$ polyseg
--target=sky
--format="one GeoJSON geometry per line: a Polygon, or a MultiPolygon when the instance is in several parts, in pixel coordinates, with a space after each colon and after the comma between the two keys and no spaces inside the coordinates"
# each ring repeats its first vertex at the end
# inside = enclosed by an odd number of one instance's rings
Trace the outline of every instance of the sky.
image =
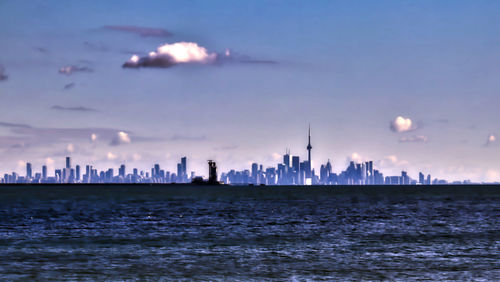
{"type": "Polygon", "coordinates": [[[348,162],[370,160],[386,175],[398,175],[405,169],[415,179],[419,171],[449,180],[500,181],[499,113],[500,97],[500,1],[494,1],[208,1],[32,1],[0,0],[0,172],[25,172],[25,162],[30,161],[38,172],[43,164],[49,165],[49,174],[64,164],[64,156],[71,156],[77,164],[92,164],[99,169],[116,168],[122,163],[148,171],[154,162],[173,172],[180,157],[188,155],[188,170],[207,177],[206,159],[216,159],[220,171],[249,168],[252,162],[274,167],[288,147],[293,155],[306,159],[307,129],[311,123],[313,169],[331,159],[335,173],[344,170],[348,162]]]}

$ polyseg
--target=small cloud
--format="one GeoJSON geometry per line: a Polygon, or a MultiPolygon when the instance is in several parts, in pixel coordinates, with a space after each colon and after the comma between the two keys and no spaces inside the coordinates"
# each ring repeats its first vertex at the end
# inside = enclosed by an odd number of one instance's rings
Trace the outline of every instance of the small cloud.
{"type": "Polygon", "coordinates": [[[157,50],[149,53],[147,56],[141,57],[137,55],[133,55],[128,61],[123,64],[124,68],[155,67],[167,68],[179,64],[197,63],[198,64],[207,64],[214,63],[217,58],[217,53],[209,53],[205,47],[200,46],[196,43],[192,42],[178,42],[171,44],[165,44],[157,48],[157,50]]]}
{"type": "Polygon", "coordinates": [[[365,160],[364,159],[361,155],[356,152],[354,152],[348,157],[347,158],[347,163],[350,163],[351,161],[355,163],[361,163],[365,160]]]}
{"type": "Polygon", "coordinates": [[[485,178],[490,182],[495,182],[500,181],[500,172],[497,171],[492,169],[488,169],[485,173],[485,178]]]}
{"type": "Polygon", "coordinates": [[[116,31],[126,32],[136,34],[141,36],[142,37],[167,37],[172,35],[170,32],[164,29],[158,28],[143,27],[124,25],[126,26],[118,25],[107,25],[102,28],[106,29],[116,31]]]}
{"type": "Polygon", "coordinates": [[[436,122],[439,123],[446,124],[450,122],[450,120],[446,119],[437,119],[436,122]]]}
{"type": "Polygon", "coordinates": [[[490,134],[487,139],[486,144],[485,142],[485,146],[489,146],[495,143],[496,141],[496,136],[492,134],[490,134]]]}
{"type": "Polygon", "coordinates": [[[271,156],[274,161],[280,161],[282,157],[279,153],[274,152],[273,154],[272,152],[272,156],[271,156]]]}
{"type": "Polygon", "coordinates": [[[131,143],[131,140],[129,134],[123,131],[119,131],[114,137],[111,142],[110,145],[114,146],[122,144],[127,144],[131,143]]]}
{"type": "Polygon", "coordinates": [[[117,159],[118,156],[115,154],[111,152],[108,152],[106,156],[107,159],[109,160],[113,160],[117,159]]]}
{"type": "Polygon", "coordinates": [[[219,56],[221,62],[232,62],[236,63],[255,64],[277,64],[278,62],[273,60],[257,59],[246,55],[240,54],[229,49],[226,49],[223,55],[224,56],[219,56]]]}
{"type": "Polygon", "coordinates": [[[202,135],[203,136],[194,136],[178,135],[174,135],[168,139],[171,141],[203,141],[207,140],[206,136],[202,135]]]}
{"type": "Polygon", "coordinates": [[[419,136],[404,137],[400,138],[399,141],[401,143],[411,143],[409,142],[418,143],[425,143],[428,141],[428,137],[421,135],[417,135],[419,136]]]}
{"type": "Polygon", "coordinates": [[[66,107],[58,105],[55,105],[50,108],[54,110],[69,111],[86,112],[97,112],[97,110],[95,109],[81,106],[73,107],[66,107]]]}
{"type": "Polygon", "coordinates": [[[75,85],[75,83],[71,82],[73,83],[66,84],[63,88],[63,90],[67,90],[72,89],[75,85]]]}
{"type": "Polygon", "coordinates": [[[44,161],[45,165],[47,165],[48,167],[52,167],[54,164],[54,160],[52,158],[48,157],[45,159],[45,163],[44,161]]]}
{"type": "Polygon", "coordinates": [[[0,81],[4,81],[8,79],[8,77],[5,73],[5,69],[1,64],[0,66],[0,81]]]}
{"type": "Polygon", "coordinates": [[[387,156],[383,159],[380,162],[380,166],[383,167],[406,166],[410,163],[408,161],[404,160],[399,160],[397,156],[395,155],[390,155],[388,156],[387,156]]]}
{"type": "Polygon", "coordinates": [[[73,65],[70,65],[59,68],[59,72],[61,74],[70,75],[74,73],[75,72],[93,72],[93,70],[91,68],[83,66],[83,67],[73,65]]]}
{"type": "Polygon", "coordinates": [[[140,154],[136,153],[135,152],[132,156],[132,160],[134,161],[138,161],[142,159],[142,156],[140,154]]]}
{"type": "Polygon", "coordinates": [[[92,133],[90,137],[91,141],[94,142],[96,141],[98,137],[97,134],[93,133],[92,133]]]}
{"type": "Polygon", "coordinates": [[[21,171],[26,168],[26,164],[27,162],[23,160],[18,160],[17,165],[17,171],[21,171]]]}
{"type": "Polygon", "coordinates": [[[11,148],[16,149],[22,149],[28,147],[28,145],[26,143],[22,142],[14,144],[11,147],[11,148]]]}
{"type": "Polygon", "coordinates": [[[40,47],[36,47],[33,49],[39,52],[44,54],[48,54],[49,52],[46,48],[40,47]]]}
{"type": "Polygon", "coordinates": [[[66,152],[71,153],[73,153],[75,150],[75,148],[73,144],[71,143],[69,144],[68,144],[66,148],[66,152]]]}
{"type": "Polygon", "coordinates": [[[401,116],[398,116],[395,120],[390,122],[390,129],[394,132],[398,132],[398,133],[411,131],[416,129],[417,127],[412,121],[410,118],[405,118],[401,116]]]}

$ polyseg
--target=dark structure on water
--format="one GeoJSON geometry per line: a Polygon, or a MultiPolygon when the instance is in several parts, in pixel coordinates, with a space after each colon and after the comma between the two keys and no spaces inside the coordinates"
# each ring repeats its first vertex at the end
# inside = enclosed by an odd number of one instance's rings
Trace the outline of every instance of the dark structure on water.
{"type": "Polygon", "coordinates": [[[208,160],[209,170],[209,178],[208,183],[211,184],[216,184],[218,183],[217,178],[217,169],[216,162],[211,160],[208,160]]]}

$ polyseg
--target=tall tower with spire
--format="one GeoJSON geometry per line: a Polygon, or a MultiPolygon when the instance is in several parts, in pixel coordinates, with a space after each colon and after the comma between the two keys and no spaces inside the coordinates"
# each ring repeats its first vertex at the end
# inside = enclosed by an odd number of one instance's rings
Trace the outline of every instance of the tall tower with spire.
{"type": "Polygon", "coordinates": [[[308,143],[307,147],[308,153],[308,175],[307,175],[309,178],[312,177],[312,173],[311,173],[312,168],[311,157],[311,148],[312,150],[311,141],[311,132],[310,125],[309,123],[308,138],[308,143]]]}

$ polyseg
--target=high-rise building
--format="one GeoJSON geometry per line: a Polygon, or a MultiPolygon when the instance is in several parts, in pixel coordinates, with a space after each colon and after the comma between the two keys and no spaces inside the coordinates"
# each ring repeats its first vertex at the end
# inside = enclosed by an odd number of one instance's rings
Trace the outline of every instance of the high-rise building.
{"type": "Polygon", "coordinates": [[[76,165],[75,169],[76,173],[75,179],[76,181],[80,181],[81,174],[79,173],[81,173],[80,170],[80,165],[76,165]]]}
{"type": "Polygon", "coordinates": [[[423,173],[421,172],[419,172],[419,184],[425,184],[425,178],[423,173]]]}
{"type": "Polygon", "coordinates": [[[252,178],[256,179],[258,174],[258,164],[256,163],[252,163],[251,170],[251,174],[252,178]]]}
{"type": "Polygon", "coordinates": [[[155,164],[154,167],[154,174],[152,171],[152,176],[154,177],[158,177],[159,175],[160,170],[160,166],[159,164],[155,164]]]}
{"type": "Polygon", "coordinates": [[[409,178],[406,171],[402,171],[401,174],[401,179],[400,184],[403,185],[409,185],[409,178]]]}
{"type": "Polygon", "coordinates": [[[32,178],[32,167],[31,163],[27,162],[29,163],[26,163],[26,177],[28,178],[32,178]]]}
{"type": "Polygon", "coordinates": [[[290,156],[289,151],[286,151],[286,153],[283,157],[283,163],[287,169],[288,168],[290,167],[290,156]]]}
{"type": "Polygon", "coordinates": [[[44,165],[42,167],[42,179],[45,179],[43,180],[47,179],[47,167],[48,166],[44,165]]]}
{"type": "Polygon", "coordinates": [[[300,170],[300,160],[299,156],[293,156],[292,159],[292,167],[294,172],[298,173],[300,170]]]}
{"type": "Polygon", "coordinates": [[[186,177],[187,175],[187,159],[186,157],[182,157],[181,159],[182,169],[183,177],[186,177]]]}
{"type": "Polygon", "coordinates": [[[123,177],[124,179],[125,175],[125,166],[126,165],[122,164],[119,169],[119,176],[123,177]]]}
{"type": "Polygon", "coordinates": [[[69,168],[67,169],[71,168],[71,158],[70,157],[66,157],[66,167],[64,168],[69,168]]]}
{"type": "Polygon", "coordinates": [[[182,182],[183,178],[182,177],[182,171],[183,173],[182,165],[183,164],[179,163],[177,165],[177,178],[176,182],[182,182]]]}

